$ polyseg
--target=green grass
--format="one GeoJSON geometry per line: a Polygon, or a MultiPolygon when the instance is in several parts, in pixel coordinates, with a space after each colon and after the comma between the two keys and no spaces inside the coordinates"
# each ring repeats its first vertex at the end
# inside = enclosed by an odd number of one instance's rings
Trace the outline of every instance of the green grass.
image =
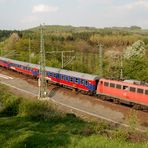
{"type": "Polygon", "coordinates": [[[109,138],[98,135],[93,134],[89,136],[85,136],[79,133],[73,133],[73,129],[77,129],[77,128],[81,131],[86,124],[86,123],[80,120],[76,119],[70,119],[69,121],[69,117],[64,118],[60,120],[54,120],[46,122],[40,121],[33,121],[25,118],[19,117],[13,116],[15,117],[4,117],[0,118],[0,142],[1,148],[4,148],[9,147],[7,148],[26,147],[36,148],[43,147],[72,147],[89,148],[102,147],[106,148],[111,147],[116,147],[118,148],[123,147],[144,148],[148,147],[148,144],[132,143],[127,142],[123,141],[121,139],[115,140],[117,139],[109,139],[109,138]]]}
{"type": "MultiPolygon", "coordinates": [[[[81,148],[95,148],[99,147],[108,148],[113,147],[118,148],[123,147],[128,148],[144,148],[148,147],[147,139],[142,138],[139,143],[139,139],[129,139],[129,137],[133,136],[136,138],[133,134],[129,135],[128,131],[114,127],[104,122],[95,123],[89,122],[84,121],[72,114],[65,114],[58,111],[54,105],[50,103],[26,99],[11,95],[3,86],[0,86],[0,102],[2,103],[2,107],[0,111],[0,148],[48,148],[46,147],[53,148],[61,147],[66,148],[74,148],[72,147],[81,148]],[[133,140],[138,140],[133,142],[133,140]]],[[[136,135],[140,135],[137,132],[136,135]]]]}

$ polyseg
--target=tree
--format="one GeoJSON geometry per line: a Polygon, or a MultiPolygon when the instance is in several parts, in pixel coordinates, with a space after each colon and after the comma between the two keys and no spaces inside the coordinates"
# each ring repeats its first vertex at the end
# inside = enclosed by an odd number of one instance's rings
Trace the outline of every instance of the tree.
{"type": "Polygon", "coordinates": [[[133,44],[133,45],[126,48],[124,52],[124,58],[126,59],[135,58],[138,57],[136,58],[143,57],[145,56],[145,43],[143,41],[139,40],[138,41],[133,44]]]}

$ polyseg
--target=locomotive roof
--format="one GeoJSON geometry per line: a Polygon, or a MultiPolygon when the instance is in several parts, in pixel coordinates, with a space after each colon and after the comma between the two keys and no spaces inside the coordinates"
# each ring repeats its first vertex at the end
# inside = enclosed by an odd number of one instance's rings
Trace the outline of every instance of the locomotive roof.
{"type": "Polygon", "coordinates": [[[135,87],[139,88],[139,87],[144,89],[148,89],[148,86],[147,85],[143,85],[133,84],[126,81],[120,81],[107,79],[101,79],[101,80],[112,83],[116,83],[122,85],[127,85],[131,87],[135,87]]]}
{"type": "MultiPolygon", "coordinates": [[[[92,80],[99,80],[99,77],[97,75],[93,75],[85,73],[78,72],[67,70],[57,68],[49,67],[46,66],[46,71],[48,71],[56,73],[65,75],[74,77],[83,79],[92,80]]],[[[19,65],[28,66],[32,68],[36,68],[39,69],[39,65],[35,64],[33,64],[25,62],[14,60],[2,57],[0,57],[0,59],[6,61],[14,63],[19,65]]]]}

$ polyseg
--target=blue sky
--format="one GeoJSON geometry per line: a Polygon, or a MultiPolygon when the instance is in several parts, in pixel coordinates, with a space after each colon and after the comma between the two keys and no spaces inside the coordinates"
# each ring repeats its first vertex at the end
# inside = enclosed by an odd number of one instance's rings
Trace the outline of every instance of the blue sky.
{"type": "Polygon", "coordinates": [[[59,25],[87,26],[98,27],[98,28],[115,26],[127,26],[136,25],[140,26],[144,28],[148,28],[148,0],[0,0],[0,29],[24,29],[40,25],[40,24],[45,23],[46,25],[50,25],[54,24],[59,25]]]}

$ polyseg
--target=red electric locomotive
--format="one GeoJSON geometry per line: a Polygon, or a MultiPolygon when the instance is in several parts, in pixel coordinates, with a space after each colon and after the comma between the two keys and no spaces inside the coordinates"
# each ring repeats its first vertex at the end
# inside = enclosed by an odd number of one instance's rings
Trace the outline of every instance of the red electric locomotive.
{"type": "Polygon", "coordinates": [[[97,92],[95,92],[99,95],[103,95],[106,96],[111,97],[111,99],[117,98],[119,102],[122,102],[127,104],[134,105],[138,107],[143,107],[147,108],[148,106],[148,86],[144,85],[141,85],[135,84],[135,81],[122,81],[112,80],[104,79],[100,79],[100,80],[97,87],[97,92]],[[140,106],[137,106],[138,105],[140,106]]]}

